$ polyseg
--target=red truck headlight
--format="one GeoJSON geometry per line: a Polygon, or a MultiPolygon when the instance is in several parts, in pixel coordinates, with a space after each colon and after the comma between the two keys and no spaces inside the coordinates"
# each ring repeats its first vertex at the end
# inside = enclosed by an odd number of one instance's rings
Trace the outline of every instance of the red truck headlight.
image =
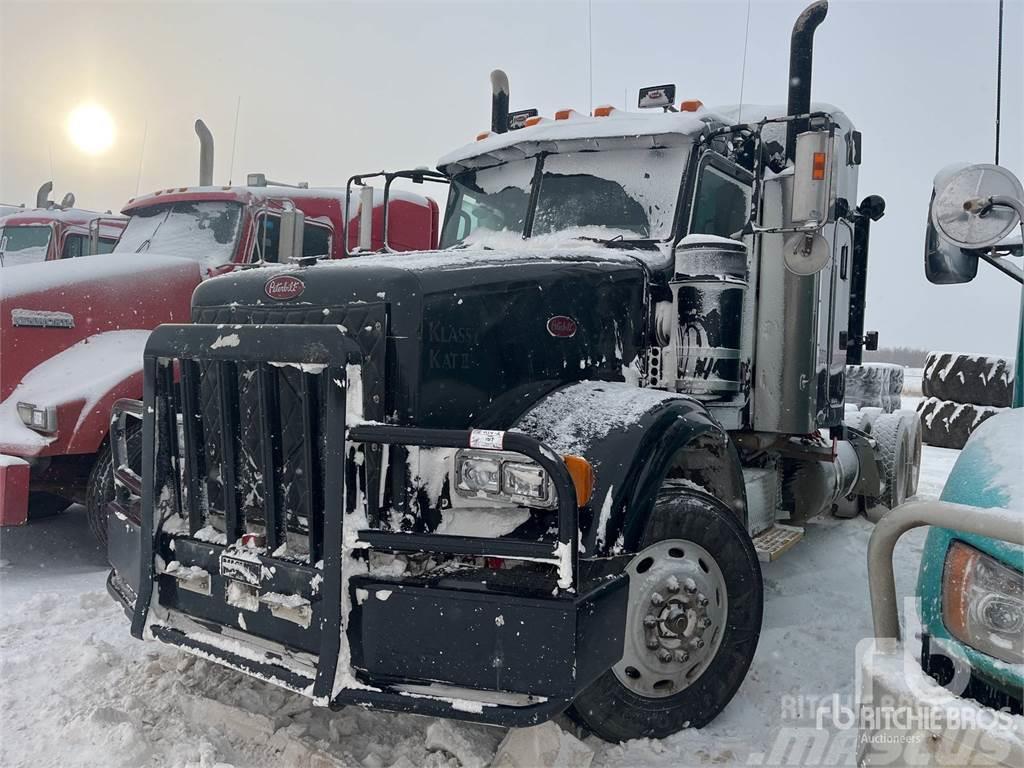
{"type": "Polygon", "coordinates": [[[50,434],[57,432],[57,421],[56,406],[38,406],[32,403],[18,402],[16,407],[20,418],[25,426],[38,432],[50,434]]]}

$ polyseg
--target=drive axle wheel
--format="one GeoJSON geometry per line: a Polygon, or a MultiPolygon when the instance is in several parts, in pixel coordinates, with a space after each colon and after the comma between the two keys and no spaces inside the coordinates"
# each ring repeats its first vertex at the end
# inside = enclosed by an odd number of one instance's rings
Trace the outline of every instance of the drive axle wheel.
{"type": "Polygon", "coordinates": [[[728,599],[724,576],[714,558],[700,545],[688,540],[671,539],[658,542],[638,553],[627,568],[630,578],[630,586],[623,659],[612,669],[618,679],[628,690],[646,697],[666,697],[684,690],[705,671],[719,648],[728,610],[728,599]]]}
{"type": "Polygon", "coordinates": [[[763,611],[763,589],[759,563],[752,541],[736,516],[724,503],[702,492],[676,490],[659,498],[648,521],[637,552],[626,568],[630,580],[622,659],[576,698],[568,714],[605,740],[616,742],[643,737],[662,738],[687,727],[701,727],[715,718],[733,697],[745,677],[757,646],[763,611]]]}

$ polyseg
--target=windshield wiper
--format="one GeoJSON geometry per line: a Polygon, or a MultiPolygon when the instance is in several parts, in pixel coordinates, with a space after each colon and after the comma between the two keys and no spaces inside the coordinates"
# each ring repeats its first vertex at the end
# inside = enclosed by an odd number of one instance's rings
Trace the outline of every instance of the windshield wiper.
{"type": "Polygon", "coordinates": [[[609,248],[627,249],[632,248],[653,249],[656,245],[656,241],[650,238],[626,239],[620,234],[612,238],[606,239],[588,236],[583,236],[575,237],[574,239],[593,242],[609,248]]]}

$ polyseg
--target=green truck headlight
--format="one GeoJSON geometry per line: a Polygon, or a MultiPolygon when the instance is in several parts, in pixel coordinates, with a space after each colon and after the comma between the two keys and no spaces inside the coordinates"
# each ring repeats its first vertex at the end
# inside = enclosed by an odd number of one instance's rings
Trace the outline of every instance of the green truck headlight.
{"type": "Polygon", "coordinates": [[[57,421],[56,408],[52,406],[38,406],[34,404],[25,402],[18,402],[16,407],[20,418],[24,425],[38,432],[50,434],[57,432],[57,421]]]}
{"type": "Polygon", "coordinates": [[[1024,663],[1024,574],[961,542],[955,540],[947,552],[943,574],[943,621],[952,636],[973,648],[1008,663],[1024,663]]]}

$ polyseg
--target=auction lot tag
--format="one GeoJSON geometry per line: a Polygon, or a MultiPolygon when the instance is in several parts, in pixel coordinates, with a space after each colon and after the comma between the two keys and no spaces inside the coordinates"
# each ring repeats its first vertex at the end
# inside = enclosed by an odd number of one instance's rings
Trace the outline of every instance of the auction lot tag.
{"type": "Polygon", "coordinates": [[[219,567],[221,576],[256,586],[260,586],[260,577],[262,564],[258,561],[254,561],[232,556],[226,553],[222,553],[219,558],[219,567]]]}
{"type": "Polygon", "coordinates": [[[504,431],[490,430],[471,430],[470,439],[470,448],[501,450],[503,447],[504,431]]]}

